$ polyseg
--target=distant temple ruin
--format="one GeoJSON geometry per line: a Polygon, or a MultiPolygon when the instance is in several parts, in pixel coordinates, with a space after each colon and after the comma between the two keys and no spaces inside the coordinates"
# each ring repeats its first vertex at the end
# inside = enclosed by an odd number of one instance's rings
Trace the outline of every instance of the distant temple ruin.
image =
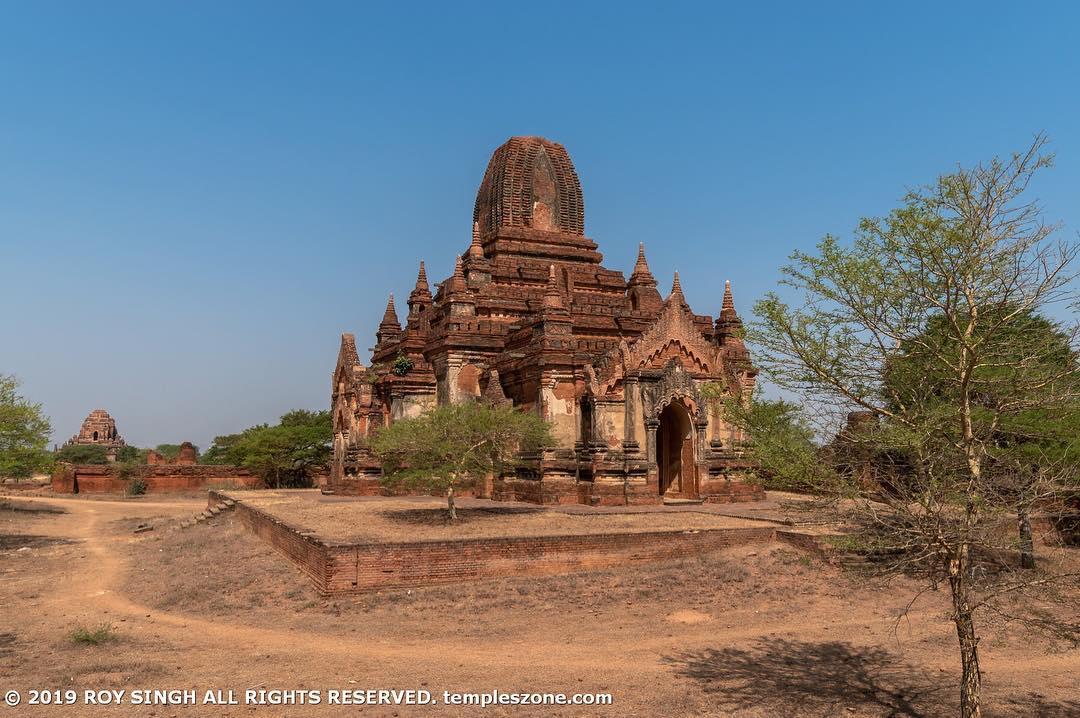
{"type": "Polygon", "coordinates": [[[402,327],[391,295],[378,329],[370,367],[360,362],[353,334],[343,334],[331,387],[335,455],[328,489],[338,493],[377,493],[380,465],[364,446],[364,440],[379,427],[446,403],[476,400],[511,404],[539,414],[551,423],[557,445],[525,460],[513,475],[494,477],[491,498],[546,503],[623,504],[686,501],[738,501],[762,497],[760,489],[738,481],[746,468],[740,433],[724,421],[723,396],[749,397],[758,374],[744,345],[729,283],[725,285],[720,316],[696,315],[687,304],[676,272],[669,296],[662,298],[641,246],[630,278],[604,266],[596,243],[585,236],[583,192],[574,167],[564,146],[539,137],[513,137],[494,152],[481,183],[474,206],[471,243],[457,259],[452,275],[431,291],[423,261],[407,302],[408,314],[402,327]]]}
{"type": "Polygon", "coordinates": [[[110,461],[116,460],[116,449],[127,445],[118,432],[115,421],[104,409],[94,409],[87,417],[82,424],[78,433],[66,442],[65,445],[100,445],[106,447],[108,457],[110,461]]]}

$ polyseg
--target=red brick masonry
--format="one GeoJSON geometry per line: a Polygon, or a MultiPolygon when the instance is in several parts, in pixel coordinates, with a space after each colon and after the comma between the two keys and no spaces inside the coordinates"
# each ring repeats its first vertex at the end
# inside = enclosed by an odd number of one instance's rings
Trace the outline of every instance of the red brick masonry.
{"type": "Polygon", "coordinates": [[[117,467],[113,465],[76,465],[61,463],[56,466],[52,476],[52,490],[56,493],[125,493],[133,478],[142,478],[147,484],[147,493],[179,492],[204,489],[211,486],[226,486],[234,488],[257,488],[263,486],[261,479],[241,467],[212,465],[152,465],[135,467],[129,478],[122,478],[117,467]]]}
{"type": "MultiPolygon", "coordinates": [[[[322,594],[361,592],[510,576],[559,574],[668,559],[677,559],[730,546],[769,542],[780,538],[775,526],[675,531],[494,538],[373,544],[326,541],[314,535],[313,531],[292,525],[248,505],[232,493],[238,516],[251,531],[270,543],[308,575],[322,594]]],[[[208,505],[218,505],[227,495],[211,490],[208,505]]]]}

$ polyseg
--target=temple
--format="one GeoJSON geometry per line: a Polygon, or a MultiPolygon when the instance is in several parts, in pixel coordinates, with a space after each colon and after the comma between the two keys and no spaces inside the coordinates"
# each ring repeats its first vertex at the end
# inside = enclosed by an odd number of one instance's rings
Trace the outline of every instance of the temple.
{"type": "Polygon", "coordinates": [[[748,467],[742,451],[740,433],[724,421],[724,397],[749,398],[757,373],[743,342],[729,282],[725,286],[720,317],[694,314],[684,297],[677,272],[667,298],[661,296],[641,245],[630,277],[604,266],[596,243],[585,236],[584,205],[580,180],[564,146],[539,137],[513,137],[494,152],[481,182],[474,207],[471,242],[457,259],[452,275],[431,290],[423,262],[408,298],[405,322],[401,324],[392,293],[378,328],[370,366],[361,362],[353,334],[343,334],[331,385],[335,456],[327,491],[354,494],[379,493],[379,464],[365,448],[365,438],[382,426],[446,403],[480,400],[536,412],[550,422],[557,445],[523,459],[515,473],[480,483],[476,494],[494,499],[596,505],[761,499],[761,490],[740,480],[748,467]]]}
{"type": "Polygon", "coordinates": [[[82,424],[78,433],[66,442],[65,445],[88,445],[93,444],[105,446],[110,461],[115,460],[117,448],[125,446],[125,442],[118,432],[115,421],[104,409],[94,409],[87,417],[82,424]]]}

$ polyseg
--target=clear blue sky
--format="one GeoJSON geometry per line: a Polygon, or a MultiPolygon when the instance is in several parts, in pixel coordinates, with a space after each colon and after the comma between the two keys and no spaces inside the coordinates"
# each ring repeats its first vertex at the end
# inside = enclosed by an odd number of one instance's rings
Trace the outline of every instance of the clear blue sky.
{"type": "Polygon", "coordinates": [[[468,242],[474,194],[492,149],[514,134],[541,134],[567,146],[584,184],[587,234],[599,242],[608,266],[629,272],[640,240],[665,290],[675,269],[696,312],[718,313],[724,278],[731,278],[741,313],[775,284],[783,258],[829,232],[848,237],[860,216],[886,213],[906,190],[956,166],[1023,147],[1036,131],[1047,131],[1059,160],[1033,190],[1070,233],[1080,227],[1080,11],[1074,3],[647,3],[458,3],[0,2],[0,20],[0,371],[21,376],[24,393],[44,403],[61,443],[94,407],[109,409],[129,442],[144,446],[189,439],[205,447],[212,436],[273,419],[291,408],[324,408],[341,331],[354,331],[362,349],[370,346],[389,291],[406,296],[422,257],[433,280],[443,279],[468,242]]]}

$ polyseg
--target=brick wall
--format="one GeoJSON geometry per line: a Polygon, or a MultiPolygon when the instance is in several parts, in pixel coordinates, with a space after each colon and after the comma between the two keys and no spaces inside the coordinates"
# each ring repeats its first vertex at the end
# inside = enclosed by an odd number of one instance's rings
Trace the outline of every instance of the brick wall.
{"type": "MultiPolygon", "coordinates": [[[[309,577],[321,593],[328,593],[333,582],[332,575],[336,562],[331,560],[331,552],[327,545],[305,532],[263,512],[252,508],[241,501],[236,501],[235,512],[248,529],[280,551],[309,577]]],[[[208,506],[213,506],[221,502],[227,495],[211,489],[208,493],[208,506]]],[[[355,567],[355,557],[351,558],[355,567]]]]}
{"type": "MultiPolygon", "coordinates": [[[[538,576],[607,568],[667,559],[675,559],[735,545],[773,541],[776,530],[772,527],[559,536],[496,538],[380,544],[353,544],[325,541],[239,501],[236,505],[237,516],[255,533],[271,544],[309,576],[321,593],[359,592],[512,576],[538,576]]],[[[211,491],[210,504],[219,502],[224,495],[211,491]]]]}
{"type": "Polygon", "coordinates": [[[263,486],[261,479],[241,467],[210,465],[151,465],[134,467],[129,477],[123,479],[115,465],[75,465],[62,463],[57,465],[52,476],[52,488],[55,493],[95,493],[125,493],[133,478],[142,478],[147,484],[147,493],[163,493],[201,490],[211,486],[227,486],[235,488],[255,488],[263,486]]]}

